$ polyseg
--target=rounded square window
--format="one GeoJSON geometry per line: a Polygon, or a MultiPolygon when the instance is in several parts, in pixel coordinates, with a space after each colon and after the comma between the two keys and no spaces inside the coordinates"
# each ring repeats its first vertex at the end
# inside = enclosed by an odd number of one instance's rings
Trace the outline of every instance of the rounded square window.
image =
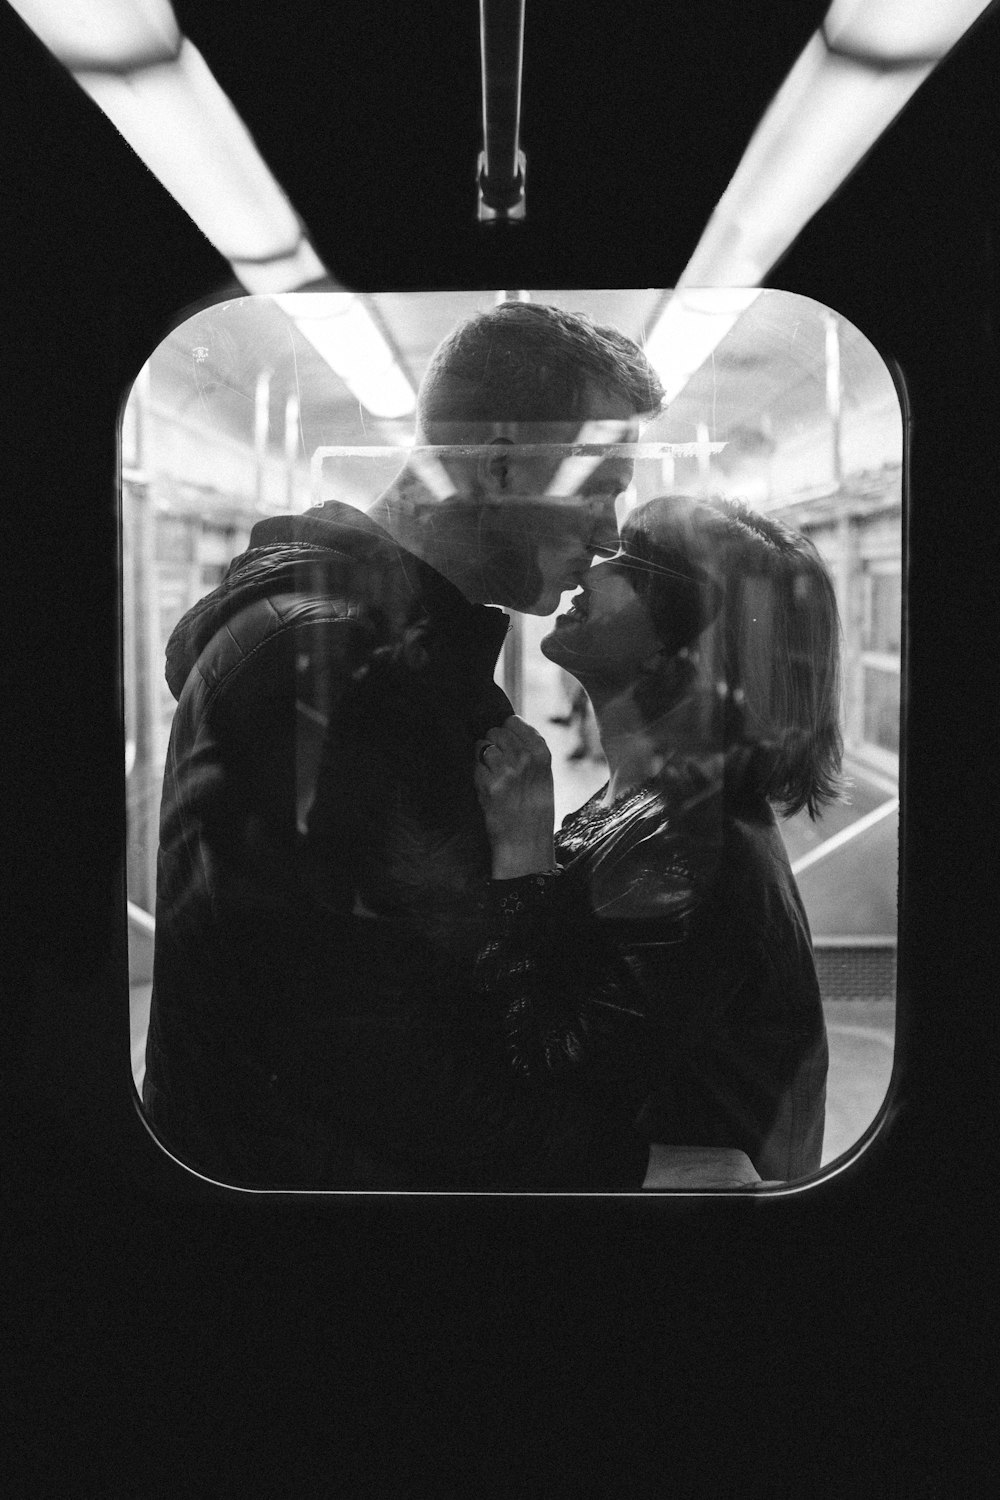
{"type": "Polygon", "coordinates": [[[893,1064],[900,760],[905,703],[902,413],[894,377],[864,334],[818,302],[778,291],[650,289],[252,296],[212,306],[183,321],[148,358],[122,415],[122,552],[133,1081],[152,1132],[179,1162],[220,1183],[268,1192],[765,1192],[821,1174],[868,1132],[886,1099],[893,1064]]]}

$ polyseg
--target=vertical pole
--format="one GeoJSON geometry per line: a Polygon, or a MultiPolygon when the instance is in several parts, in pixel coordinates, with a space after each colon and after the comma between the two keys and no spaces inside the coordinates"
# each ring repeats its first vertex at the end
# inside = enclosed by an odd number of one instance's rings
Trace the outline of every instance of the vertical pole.
{"type": "MultiPolygon", "coordinates": [[[[846,513],[842,488],[841,411],[841,379],[839,334],[837,316],[827,311],[824,315],[825,329],[825,384],[830,453],[830,465],[837,519],[836,529],[838,562],[837,573],[837,601],[843,627],[846,631],[850,588],[849,569],[849,520],[846,513]]],[[[845,672],[845,691],[847,686],[845,672]]]]}
{"type": "Polygon", "coordinates": [[[710,494],[711,478],[711,462],[710,439],[708,425],[703,421],[697,423],[697,458],[701,493],[706,496],[710,494]]]}
{"type": "Polygon", "coordinates": [[[127,846],[126,866],[129,899],[151,913],[155,904],[155,876],[158,839],[159,778],[162,773],[158,735],[160,660],[158,653],[158,606],[154,501],[149,465],[152,458],[150,420],[151,367],[147,362],[140,373],[129,396],[127,421],[123,422],[122,478],[123,606],[123,665],[125,674],[127,754],[132,763],[128,780],[126,832],[127,846]]]}
{"type": "Polygon", "coordinates": [[[765,503],[769,506],[774,502],[774,453],[775,449],[774,438],[773,421],[770,412],[763,412],[761,418],[761,428],[767,443],[765,461],[765,503]]]}
{"type": "Polygon", "coordinates": [[[673,453],[668,453],[663,455],[660,461],[660,483],[666,491],[672,490],[675,483],[676,460],[673,453]]]}
{"type": "Polygon", "coordinates": [[[135,867],[140,889],[130,893],[130,899],[147,911],[154,911],[159,802],[160,798],[158,783],[163,767],[160,727],[160,677],[162,670],[159,636],[159,595],[156,559],[154,496],[150,484],[131,485],[132,533],[136,610],[133,624],[136,638],[136,746],[135,789],[130,836],[136,858],[135,867]]]}
{"type": "Polygon", "coordinates": [[[258,373],[255,394],[254,418],[255,490],[255,504],[258,511],[263,509],[265,486],[265,468],[269,430],[270,380],[270,371],[262,370],[258,373]]]}
{"type": "Polygon", "coordinates": [[[286,509],[290,512],[294,509],[295,499],[295,469],[298,450],[299,428],[299,402],[296,394],[292,393],[287,396],[285,410],[284,445],[286,489],[286,509]]]}
{"type": "Polygon", "coordinates": [[[842,479],[841,423],[841,406],[842,402],[840,348],[838,320],[836,314],[828,312],[824,314],[825,328],[825,353],[826,405],[830,428],[832,480],[839,490],[842,479]]]}
{"type": "Polygon", "coordinates": [[[149,381],[149,363],[140,370],[123,413],[120,463],[122,476],[121,506],[122,669],[125,740],[126,777],[131,776],[137,757],[137,648],[135,624],[138,606],[135,587],[136,565],[133,486],[144,484],[143,454],[149,381]]]}
{"type": "Polygon", "coordinates": [[[826,406],[829,429],[831,475],[837,519],[836,526],[837,548],[836,593],[843,637],[843,698],[842,713],[845,742],[849,748],[860,740],[860,716],[863,711],[863,687],[860,655],[859,570],[857,529],[849,513],[843,486],[842,419],[842,389],[839,324],[836,314],[828,311],[825,316],[825,370],[826,406]]]}

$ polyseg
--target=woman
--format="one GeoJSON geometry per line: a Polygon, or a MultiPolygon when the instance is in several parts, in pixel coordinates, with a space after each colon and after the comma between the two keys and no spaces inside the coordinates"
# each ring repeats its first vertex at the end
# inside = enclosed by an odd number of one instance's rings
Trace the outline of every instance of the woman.
{"type": "Polygon", "coordinates": [[[490,936],[479,956],[477,989],[484,1022],[502,1036],[508,1068],[536,1084],[575,1072],[629,1103],[636,1129],[651,1143],[741,1148],[765,1181],[800,1177],[820,1166],[828,1050],[808,924],[773,813],[817,812],[840,792],[838,616],[831,580],[811,541],[740,504],[666,496],[636,510],[623,528],[621,555],[591,569],[571,607],[541,644],[544,654],[579,679],[591,699],[609,770],[608,783],[553,834],[551,769],[544,740],[516,717],[479,743],[475,779],[491,843],[490,936]]]}

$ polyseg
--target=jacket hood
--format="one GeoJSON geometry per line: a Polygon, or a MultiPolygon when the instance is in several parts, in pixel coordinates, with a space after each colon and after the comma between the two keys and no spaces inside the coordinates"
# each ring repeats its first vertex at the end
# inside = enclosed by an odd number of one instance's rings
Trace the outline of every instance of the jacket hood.
{"type": "Polygon", "coordinates": [[[204,648],[231,617],[266,596],[284,593],[320,594],[356,600],[360,597],[388,630],[401,629],[415,614],[430,611],[439,619],[476,612],[498,617],[495,627],[503,638],[508,619],[499,611],[470,605],[458,589],[427,564],[400,546],[389,533],[351,505],[330,501],[300,514],[270,517],[253,526],[248,549],[232,561],[222,582],[187,611],[173,630],[166,648],[166,681],[174,698],[178,700],[191,670],[204,648]]]}
{"type": "Polygon", "coordinates": [[[259,599],[274,593],[333,590],[347,582],[345,573],[356,577],[359,569],[395,575],[396,584],[411,601],[419,579],[408,577],[401,548],[388,533],[350,505],[335,503],[314,508],[302,514],[270,517],[252,527],[248,549],[233,559],[221,584],[190,608],[174,628],[166,648],[166,681],[174,697],[178,699],[190,672],[203,649],[229,619],[259,599]]]}

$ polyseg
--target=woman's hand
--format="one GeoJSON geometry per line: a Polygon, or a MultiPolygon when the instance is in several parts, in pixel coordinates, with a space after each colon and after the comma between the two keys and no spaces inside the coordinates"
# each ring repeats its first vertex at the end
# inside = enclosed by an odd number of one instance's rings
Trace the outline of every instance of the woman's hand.
{"type": "Polygon", "coordinates": [[[545,740],[528,723],[513,714],[501,726],[490,730],[485,740],[477,741],[474,780],[492,850],[492,876],[499,880],[553,869],[555,864],[553,835],[554,801],[550,754],[545,740]]]}

